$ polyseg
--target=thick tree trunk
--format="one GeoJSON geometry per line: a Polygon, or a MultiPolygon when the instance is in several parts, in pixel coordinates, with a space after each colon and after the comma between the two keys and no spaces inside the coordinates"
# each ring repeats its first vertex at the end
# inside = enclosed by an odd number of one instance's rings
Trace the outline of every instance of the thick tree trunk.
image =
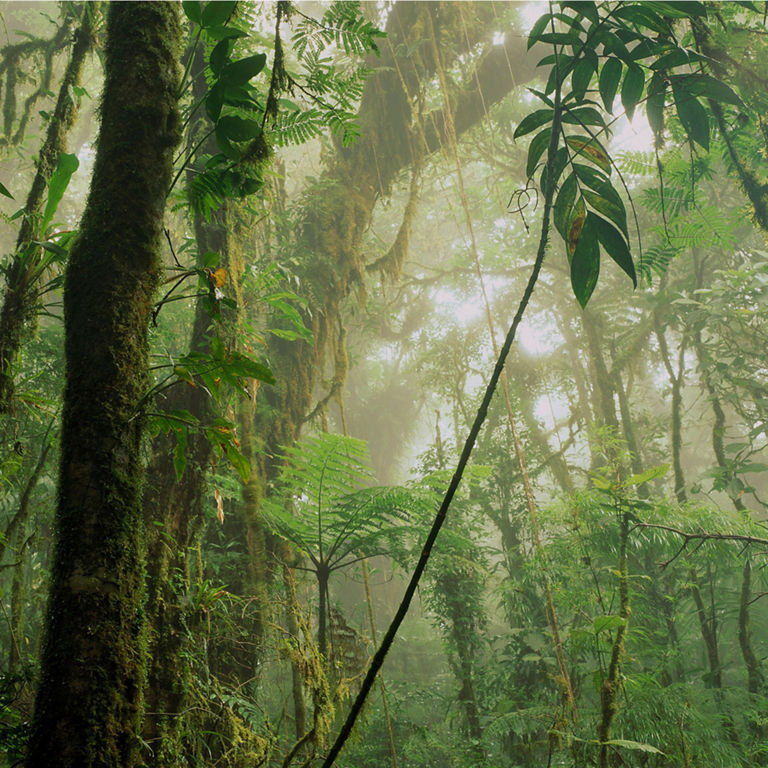
{"type": "Polygon", "coordinates": [[[176,100],[180,38],[179,5],[168,2],[111,3],[107,23],[106,68],[100,135],[91,188],[78,239],[71,253],[65,283],[65,346],[67,374],[64,402],[56,543],[40,683],[26,768],[129,768],[135,764],[140,731],[144,660],[142,522],[142,466],[143,410],[147,389],[147,331],[160,269],[159,248],[174,151],[180,137],[176,100]]]}

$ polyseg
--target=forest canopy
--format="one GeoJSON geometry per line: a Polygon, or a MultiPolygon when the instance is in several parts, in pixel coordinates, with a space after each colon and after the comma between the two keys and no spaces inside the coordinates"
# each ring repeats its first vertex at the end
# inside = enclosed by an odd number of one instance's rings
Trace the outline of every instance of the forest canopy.
{"type": "Polygon", "coordinates": [[[768,30],[763,2],[483,2],[310,0],[182,2],[9,2],[0,4],[0,608],[0,766],[83,768],[321,768],[768,766],[766,560],[768,541],[768,30]]]}

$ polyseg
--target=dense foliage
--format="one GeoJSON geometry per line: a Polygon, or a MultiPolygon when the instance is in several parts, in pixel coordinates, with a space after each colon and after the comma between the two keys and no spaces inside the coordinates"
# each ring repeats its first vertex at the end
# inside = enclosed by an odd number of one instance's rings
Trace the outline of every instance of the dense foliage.
{"type": "Polygon", "coordinates": [[[0,766],[50,764],[47,749],[68,766],[431,766],[768,766],[765,577],[768,420],[768,172],[768,41],[764,4],[745,2],[393,2],[221,2],[136,3],[142,30],[115,3],[14,4],[3,11],[7,40],[0,53],[3,272],[0,350],[0,766]],[[147,135],[124,161],[133,119],[147,135]],[[84,457],[90,448],[104,459],[90,475],[84,457]],[[128,288],[145,275],[137,301],[128,288]]]}

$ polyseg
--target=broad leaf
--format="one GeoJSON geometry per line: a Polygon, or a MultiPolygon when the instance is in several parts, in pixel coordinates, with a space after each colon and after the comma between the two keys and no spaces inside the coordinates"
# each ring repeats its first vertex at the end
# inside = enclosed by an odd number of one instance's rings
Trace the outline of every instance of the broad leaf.
{"type": "Polygon", "coordinates": [[[48,196],[42,219],[40,231],[44,233],[54,216],[72,176],[79,166],[79,159],[73,154],[61,153],[55,170],[48,185],[48,196]]]}
{"type": "Polygon", "coordinates": [[[214,0],[206,4],[202,11],[201,18],[201,25],[206,28],[211,27],[216,27],[225,24],[229,19],[233,13],[237,4],[235,0],[214,0]]]}
{"type": "Polygon", "coordinates": [[[571,282],[574,293],[582,308],[586,306],[596,286],[599,277],[600,261],[597,233],[596,216],[588,212],[571,260],[571,282]]]}
{"type": "Polygon", "coordinates": [[[520,123],[514,133],[512,138],[516,139],[528,134],[552,120],[554,113],[553,109],[541,109],[528,114],[520,123]]]}
{"type": "Polygon", "coordinates": [[[633,116],[635,107],[639,102],[643,91],[645,79],[643,69],[637,65],[633,65],[628,68],[623,80],[621,92],[621,101],[628,118],[631,120],[633,116]]]}
{"type": "Polygon", "coordinates": [[[672,83],[675,105],[678,116],[689,138],[697,143],[707,151],[709,147],[709,126],[707,112],[697,99],[678,81],[672,83]]]}
{"type": "Polygon", "coordinates": [[[254,77],[262,71],[266,62],[266,54],[260,53],[228,64],[222,69],[221,76],[221,81],[227,85],[236,86],[245,85],[254,77]]]}
{"type": "Polygon", "coordinates": [[[599,82],[599,89],[601,98],[606,110],[611,114],[613,109],[613,104],[623,69],[621,61],[617,58],[609,58],[604,64],[600,73],[599,82]]]}
{"type": "Polygon", "coordinates": [[[533,138],[529,147],[526,168],[527,178],[533,176],[540,159],[547,149],[551,137],[552,131],[551,127],[547,127],[533,138]]]}
{"type": "Polygon", "coordinates": [[[611,170],[611,165],[610,158],[606,151],[596,139],[580,136],[570,136],[566,138],[566,143],[578,153],[582,157],[592,162],[606,173],[610,174],[611,170]]]}
{"type": "Polygon", "coordinates": [[[625,239],[619,231],[610,223],[601,217],[597,217],[597,234],[600,243],[608,254],[621,269],[632,279],[634,287],[637,288],[637,277],[632,257],[629,248],[625,239]]]}

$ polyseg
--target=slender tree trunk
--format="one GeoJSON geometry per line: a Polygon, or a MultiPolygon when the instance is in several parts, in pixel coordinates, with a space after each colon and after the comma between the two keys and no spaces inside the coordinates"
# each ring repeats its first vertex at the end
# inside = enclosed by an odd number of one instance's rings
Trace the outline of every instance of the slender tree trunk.
{"type": "Polygon", "coordinates": [[[608,747],[605,743],[610,739],[612,725],[619,707],[618,696],[620,687],[621,669],[625,652],[625,642],[631,610],[629,603],[629,579],[627,559],[627,546],[629,531],[629,515],[625,510],[619,510],[620,535],[619,550],[619,590],[620,604],[619,615],[625,622],[616,629],[609,668],[601,689],[601,718],[598,728],[598,738],[600,742],[599,755],[599,768],[608,768],[608,747]]]}
{"type": "Polygon", "coordinates": [[[749,610],[751,599],[751,562],[747,557],[743,568],[738,623],[738,638],[747,671],[749,692],[755,694],[760,693],[763,689],[765,681],[760,662],[753,650],[751,642],[750,617],[749,610]]]}
{"type": "Polygon", "coordinates": [[[38,223],[49,182],[56,168],[60,154],[66,151],[66,138],[77,116],[78,105],[73,99],[73,88],[79,85],[85,60],[93,44],[93,31],[94,21],[99,13],[100,2],[93,2],[89,7],[81,7],[82,21],[75,33],[71,55],[60,86],[58,98],[37,163],[36,173],[26,201],[17,239],[14,256],[6,272],[6,286],[0,311],[0,414],[9,412],[14,392],[13,367],[24,337],[25,329],[36,312],[38,281],[35,275],[41,249],[31,243],[42,238],[38,223]]]}
{"type": "Polygon", "coordinates": [[[678,501],[681,505],[687,501],[687,496],[682,461],[682,385],[683,381],[685,345],[684,340],[680,341],[678,356],[678,372],[674,371],[664,329],[661,326],[661,321],[657,314],[656,319],[655,330],[663,363],[668,375],[671,386],[671,443],[674,477],[675,493],[678,501]]]}
{"type": "Polygon", "coordinates": [[[177,108],[178,62],[181,33],[178,4],[169,2],[111,3],[107,23],[106,60],[100,135],[91,188],[77,241],[70,256],[65,282],[65,346],[67,373],[64,401],[57,534],[41,674],[26,768],[131,768],[136,762],[140,731],[144,665],[142,467],[143,412],[147,389],[147,333],[160,267],[159,253],[163,215],[180,128],[177,108]]]}
{"type": "Polygon", "coordinates": [[[691,593],[695,605],[701,633],[709,666],[709,687],[713,689],[716,704],[722,718],[723,726],[730,742],[737,743],[738,738],[731,715],[727,711],[723,691],[722,668],[719,656],[719,647],[717,635],[718,627],[711,574],[708,574],[710,585],[710,608],[709,615],[705,605],[699,581],[695,572],[692,568],[689,575],[691,593]]]}

